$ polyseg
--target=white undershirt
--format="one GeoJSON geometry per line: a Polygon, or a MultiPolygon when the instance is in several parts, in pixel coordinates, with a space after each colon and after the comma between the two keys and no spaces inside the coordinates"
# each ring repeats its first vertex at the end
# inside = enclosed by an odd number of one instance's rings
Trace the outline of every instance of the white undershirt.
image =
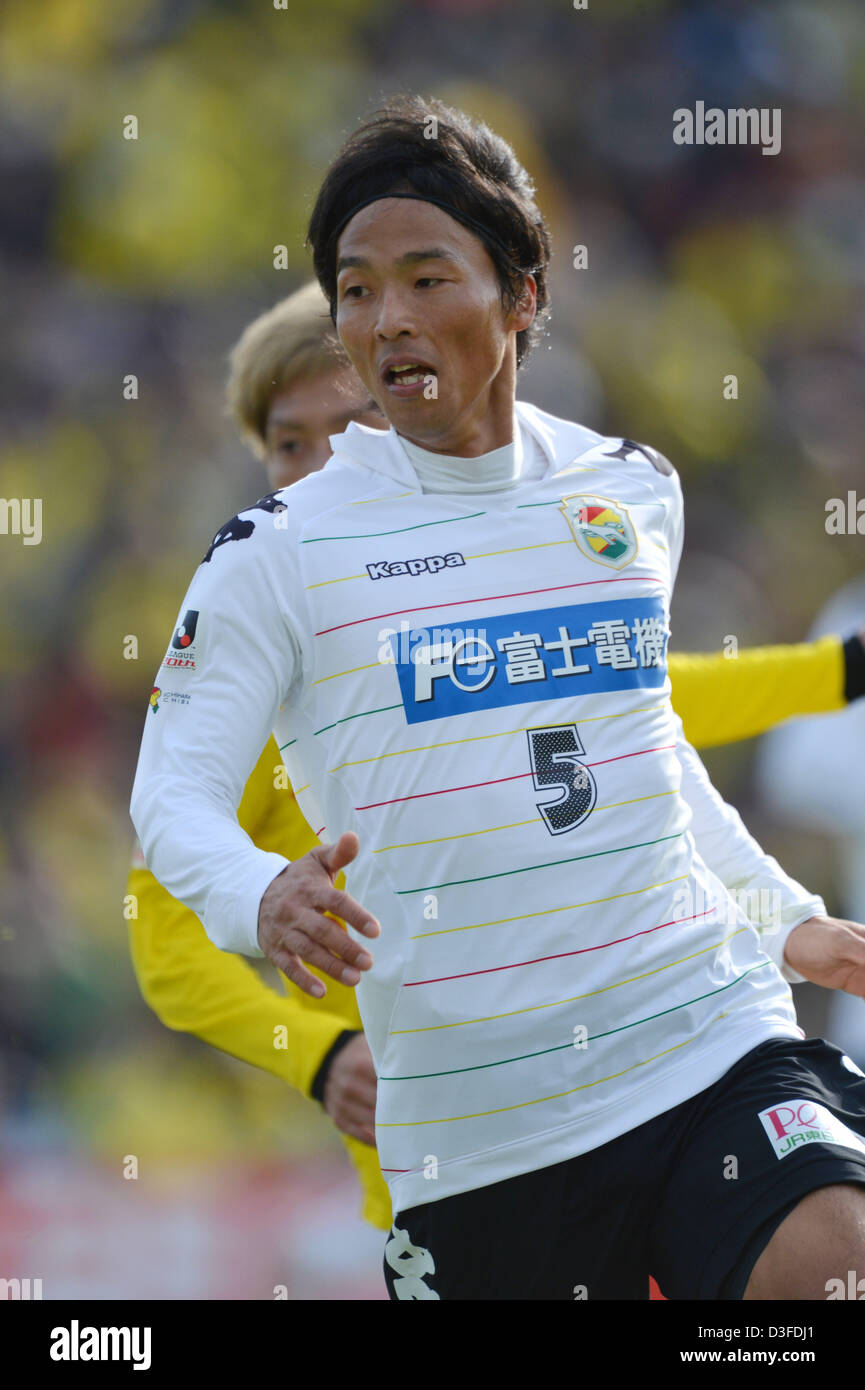
{"type": "Polygon", "coordinates": [[[468,458],[431,452],[398,435],[399,441],[416,471],[423,493],[482,493],[510,489],[529,479],[542,477],[546,471],[546,459],[531,434],[517,426],[513,442],[479,456],[468,458]]]}

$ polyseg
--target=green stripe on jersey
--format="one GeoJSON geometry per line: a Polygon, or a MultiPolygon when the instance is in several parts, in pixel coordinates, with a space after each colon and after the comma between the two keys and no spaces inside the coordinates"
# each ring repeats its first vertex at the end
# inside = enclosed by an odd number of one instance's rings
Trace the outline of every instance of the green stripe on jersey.
{"type": "MultiPolygon", "coordinates": [[[[707,993],[655,1014],[600,1034],[590,1036],[586,1041],[594,1041],[635,1027],[681,1009],[733,987],[749,975],[774,963],[768,960],[746,970],[734,980],[716,990],[707,993]]],[[[431,1078],[496,1067],[514,1062],[573,1048],[574,1044],[572,1040],[567,1043],[540,1051],[494,1062],[440,1072],[393,1077],[379,1076],[378,1081],[400,1081],[431,1078]]]]}
{"type": "Polygon", "coordinates": [[[554,867],[587,859],[649,846],[669,840],[679,838],[687,832],[682,831],[672,835],[641,843],[569,858],[561,861],[551,861],[540,864],[473,878],[446,882],[408,890],[397,890],[396,895],[406,895],[419,892],[425,892],[451,886],[459,886],[539,869],[554,867]]]}
{"type": "Polygon", "coordinates": [[[438,521],[433,521],[376,533],[362,533],[354,535],[347,535],[326,537],[308,538],[301,542],[304,544],[315,543],[321,541],[342,541],[350,539],[366,539],[399,534],[417,529],[423,529],[427,527],[450,523],[484,516],[487,513],[482,511],[462,517],[445,518],[438,521]]]}

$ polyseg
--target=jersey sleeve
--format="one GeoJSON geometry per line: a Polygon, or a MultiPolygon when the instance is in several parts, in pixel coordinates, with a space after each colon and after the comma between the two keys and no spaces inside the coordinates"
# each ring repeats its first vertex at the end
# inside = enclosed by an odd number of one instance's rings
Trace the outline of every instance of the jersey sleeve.
{"type": "Polygon", "coordinates": [[[677,577],[684,544],[684,500],[679,475],[665,459],[670,472],[669,476],[663,479],[668,485],[667,539],[670,561],[670,584],[671,594],[677,577]]]}
{"type": "Polygon", "coordinates": [[[788,966],[784,959],[784,947],[791,930],[813,916],[827,914],[824,902],[786,874],[774,858],[765,853],[745,827],[737,811],[725,802],[711,783],[701,759],[685,738],[678,719],[679,730],[676,751],[682,770],[682,794],[691,809],[692,819],[690,828],[697,851],[707,866],[740,901],[760,904],[761,911],[746,913],[760,936],[762,947],[789,983],[800,983],[804,978],[788,966]]]}
{"type": "MultiPolygon", "coordinates": [[[[794,721],[772,732],[762,745],[758,758],[758,780],[765,803],[785,822],[825,832],[855,837],[865,829],[865,782],[862,771],[865,761],[865,700],[823,717],[794,721]]],[[[811,636],[848,631],[861,626],[865,607],[865,578],[861,577],[835,595],[820,613],[811,636]]]]}
{"type": "Polygon", "coordinates": [[[246,783],[303,663],[298,621],[289,613],[279,566],[279,541],[271,513],[252,510],[253,521],[237,518],[221,531],[194,577],[183,601],[178,626],[195,635],[181,665],[163,663],[151,694],[132,796],[131,811],[146,863],[160,883],[198,915],[213,943],[222,949],[261,957],[257,936],[259,901],[268,886],[290,861],[282,854],[258,849],[237,821],[237,809],[246,783]]]}
{"type": "Polygon", "coordinates": [[[844,707],[844,660],[841,639],[829,635],[815,642],[764,647],[741,651],[734,659],[721,654],[670,654],[669,663],[673,706],[682,719],[686,738],[699,749],[757,736],[785,719],[800,715],[833,711],[844,707]]]}
{"type": "Polygon", "coordinates": [[[138,982],[145,1001],[168,1028],[189,1033],[224,1052],[271,1073],[308,1095],[322,1060],[341,1032],[352,1024],[330,1011],[304,1009],[293,995],[282,995],[265,983],[244,959],[216,949],[193,912],[168,894],[147,869],[132,868],[126,893],[136,897],[138,918],[129,922],[131,954],[138,982]]]}
{"type": "MultiPolygon", "coordinates": [[[[281,993],[267,985],[241,957],[216,949],[193,912],[171,896],[145,867],[132,868],[127,892],[135,898],[138,917],[129,921],[131,957],[143,997],[167,1028],[187,1032],[225,1052],[273,1074],[308,1095],[321,1062],[342,1031],[361,1026],[353,992],[328,979],[328,1007],[307,1008],[305,996],[281,993]]],[[[260,848],[272,850],[286,849],[293,860],[318,843],[300,812],[290,787],[275,775],[280,765],[278,748],[270,738],[247,784],[238,811],[238,822],[260,848]]]]}

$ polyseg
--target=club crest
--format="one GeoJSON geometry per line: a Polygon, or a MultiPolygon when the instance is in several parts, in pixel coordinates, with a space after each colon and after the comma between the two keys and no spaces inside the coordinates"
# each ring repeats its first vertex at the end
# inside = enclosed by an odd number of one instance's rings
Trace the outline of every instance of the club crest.
{"type": "Polygon", "coordinates": [[[562,510],[570,526],[579,549],[589,559],[620,570],[636,557],[638,549],[637,535],[627,509],[621,504],[613,500],[582,493],[563,498],[562,510]]]}

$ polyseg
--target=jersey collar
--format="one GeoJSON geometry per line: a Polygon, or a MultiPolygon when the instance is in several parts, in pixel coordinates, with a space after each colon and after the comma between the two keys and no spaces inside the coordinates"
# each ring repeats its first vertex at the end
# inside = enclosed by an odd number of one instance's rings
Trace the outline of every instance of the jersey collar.
{"type": "MultiPolygon", "coordinates": [[[[417,474],[400,443],[396,432],[392,427],[385,431],[351,422],[345,432],[328,438],[334,453],[327,467],[352,463],[359,464],[414,491],[422,491],[417,474]]],[[[579,424],[555,417],[526,402],[517,400],[515,404],[515,414],[537,441],[549,463],[549,474],[558,473],[601,439],[599,434],[579,424]]]]}

